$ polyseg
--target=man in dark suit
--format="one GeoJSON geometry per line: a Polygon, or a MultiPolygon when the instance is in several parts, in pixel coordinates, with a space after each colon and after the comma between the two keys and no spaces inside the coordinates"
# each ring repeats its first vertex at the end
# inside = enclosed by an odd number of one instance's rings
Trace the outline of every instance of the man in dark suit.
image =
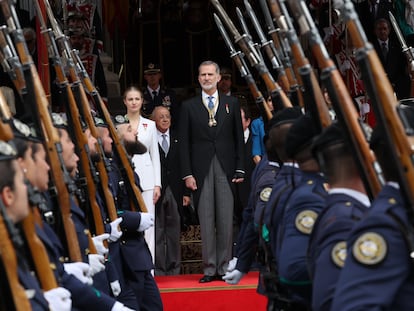
{"type": "Polygon", "coordinates": [[[238,99],[232,96],[220,95],[217,90],[217,84],[221,77],[219,67],[215,62],[205,61],[199,65],[198,80],[202,89],[201,94],[183,102],[180,117],[181,171],[186,187],[193,191],[194,202],[199,216],[202,242],[202,253],[204,276],[200,279],[201,283],[210,282],[221,278],[225,273],[232,251],[232,229],[234,200],[232,188],[232,183],[238,183],[244,181],[244,143],[240,109],[238,99]]]}
{"type": "Polygon", "coordinates": [[[390,23],[385,19],[378,19],[375,23],[375,32],[376,38],[373,42],[374,47],[378,55],[385,70],[389,80],[393,87],[398,99],[403,99],[409,97],[410,93],[410,78],[407,72],[407,63],[405,55],[404,55],[400,46],[391,39],[390,34],[390,23]]]}
{"type": "Polygon", "coordinates": [[[175,131],[171,128],[171,114],[167,107],[162,106],[158,106],[153,109],[152,118],[156,123],[161,167],[161,196],[156,205],[156,240],[155,263],[155,275],[175,275],[180,273],[181,256],[180,239],[181,228],[179,208],[183,205],[183,191],[184,185],[182,181],[179,169],[179,156],[178,139],[175,131]]]}
{"type": "Polygon", "coordinates": [[[389,12],[394,13],[394,9],[393,4],[391,0],[366,0],[364,1],[359,1],[355,4],[355,8],[360,19],[363,27],[367,36],[369,41],[371,42],[375,40],[375,33],[374,29],[375,21],[381,18],[383,18],[389,21],[389,12]]]}

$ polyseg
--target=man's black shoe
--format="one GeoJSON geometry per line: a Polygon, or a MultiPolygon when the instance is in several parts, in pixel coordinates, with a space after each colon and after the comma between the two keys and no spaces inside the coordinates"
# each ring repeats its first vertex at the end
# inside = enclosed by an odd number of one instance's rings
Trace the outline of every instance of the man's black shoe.
{"type": "Polygon", "coordinates": [[[199,280],[199,283],[206,283],[211,282],[215,280],[217,280],[217,276],[213,276],[205,275],[199,280]]]}
{"type": "Polygon", "coordinates": [[[223,279],[224,275],[218,275],[217,274],[216,279],[220,281],[226,281],[224,280],[223,279]]]}

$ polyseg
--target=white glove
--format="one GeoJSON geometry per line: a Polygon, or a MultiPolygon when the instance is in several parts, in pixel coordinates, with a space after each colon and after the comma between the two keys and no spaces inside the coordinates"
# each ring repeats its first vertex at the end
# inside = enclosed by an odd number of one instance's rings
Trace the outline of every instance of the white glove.
{"type": "Polygon", "coordinates": [[[148,213],[141,213],[141,219],[139,227],[137,230],[138,232],[142,232],[153,226],[154,226],[154,217],[152,214],[148,213]]]}
{"type": "Polygon", "coordinates": [[[223,276],[223,280],[227,281],[226,282],[226,283],[234,285],[239,283],[241,279],[244,275],[244,273],[240,272],[240,271],[236,269],[230,272],[225,272],[227,273],[223,276]]]}
{"type": "Polygon", "coordinates": [[[122,220],[122,217],[116,219],[110,223],[111,229],[109,240],[112,242],[116,242],[122,235],[122,231],[118,228],[123,219],[122,220]]]}
{"type": "Polygon", "coordinates": [[[113,294],[115,298],[116,297],[121,293],[121,288],[120,284],[118,280],[115,281],[111,282],[110,281],[110,286],[113,294]]]}
{"type": "Polygon", "coordinates": [[[89,270],[90,268],[88,264],[81,262],[75,262],[73,263],[64,263],[64,269],[68,274],[72,274],[73,275],[83,283],[88,285],[92,285],[93,284],[93,280],[92,279],[89,275],[89,270]]]}
{"type": "Polygon", "coordinates": [[[89,276],[93,277],[96,273],[100,272],[105,270],[105,260],[104,256],[97,254],[89,254],[88,257],[90,269],[89,270],[89,276]]]}
{"type": "Polygon", "coordinates": [[[236,267],[238,259],[237,257],[233,257],[229,262],[228,264],[227,271],[229,272],[233,271],[236,267]]]}
{"type": "Polygon", "coordinates": [[[103,242],[109,238],[110,236],[110,234],[106,233],[99,235],[92,238],[93,241],[98,254],[105,256],[108,252],[108,248],[104,246],[103,242]]]}
{"type": "Polygon", "coordinates": [[[121,303],[117,301],[113,306],[111,310],[112,311],[134,311],[134,310],[127,307],[121,303]]]}
{"type": "Polygon", "coordinates": [[[62,287],[58,287],[44,292],[43,294],[49,305],[49,307],[50,311],[70,311],[72,307],[71,293],[66,289],[62,287]]]}

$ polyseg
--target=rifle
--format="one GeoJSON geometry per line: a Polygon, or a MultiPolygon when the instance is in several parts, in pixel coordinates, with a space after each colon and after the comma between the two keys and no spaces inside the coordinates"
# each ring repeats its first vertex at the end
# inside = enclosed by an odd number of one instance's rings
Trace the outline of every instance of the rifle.
{"type": "Polygon", "coordinates": [[[51,176],[55,186],[57,195],[58,205],[61,211],[66,241],[67,250],[72,261],[82,261],[81,257],[80,250],[75,228],[71,215],[70,206],[70,197],[75,186],[63,164],[62,155],[62,148],[58,132],[53,125],[48,108],[49,104],[42,85],[30,54],[28,51],[17,16],[15,11],[15,7],[6,0],[0,0],[0,5],[10,33],[13,34],[14,44],[18,53],[19,59],[24,69],[26,84],[28,88],[28,94],[34,94],[35,104],[25,108],[30,111],[34,122],[37,122],[37,129],[41,129],[51,169],[51,176]]]}
{"type": "MultiPolygon", "coordinates": [[[[381,126],[384,130],[385,134],[385,141],[393,157],[394,161],[392,161],[398,176],[401,192],[406,203],[406,212],[412,224],[414,220],[414,163],[413,165],[414,152],[411,146],[413,145],[413,137],[411,132],[407,132],[401,117],[399,115],[398,102],[394,94],[392,86],[388,79],[380,60],[372,45],[367,39],[351,1],[345,1],[338,8],[348,28],[353,43],[357,50],[357,59],[362,71],[362,77],[372,103],[377,122],[377,126],[381,126]]],[[[411,247],[414,245],[413,236],[409,235],[411,247]]]]}
{"type": "Polygon", "coordinates": [[[277,54],[283,65],[290,87],[291,101],[296,104],[304,108],[304,102],[301,90],[295,75],[291,62],[288,50],[288,46],[284,45],[285,38],[280,38],[280,29],[279,27],[276,29],[268,7],[266,0],[260,0],[260,3],[265,21],[267,26],[268,33],[272,39],[273,44],[277,54]]]}
{"type": "MultiPolygon", "coordinates": [[[[306,67],[311,67],[310,63],[303,50],[298,37],[292,23],[287,9],[285,5],[284,1],[268,0],[269,7],[272,15],[289,43],[293,62],[294,71],[299,81],[300,85],[303,85],[301,74],[306,72],[306,70],[299,70],[299,68],[306,67]]],[[[308,90],[313,89],[313,101],[318,108],[319,118],[321,123],[320,127],[324,128],[331,123],[329,114],[323,94],[320,88],[318,80],[313,70],[310,72],[311,86],[306,89],[308,90]]],[[[304,100],[304,106],[306,110],[306,103],[304,100]]]]}
{"type": "Polygon", "coordinates": [[[24,100],[27,94],[27,89],[22,67],[18,56],[11,41],[10,37],[7,33],[7,27],[4,25],[0,27],[0,45],[1,49],[0,56],[1,63],[4,71],[8,73],[22,101],[24,100]]]}
{"type": "MultiPolygon", "coordinates": [[[[54,16],[48,0],[44,0],[44,2],[51,26],[56,38],[61,45],[61,49],[64,54],[66,59],[73,60],[76,70],[76,75],[71,71],[71,78],[73,79],[79,76],[81,78],[83,85],[91,96],[100,115],[108,126],[113,142],[114,152],[115,154],[121,162],[121,169],[124,176],[124,180],[127,184],[127,188],[130,194],[131,205],[131,210],[136,210],[137,205],[139,207],[140,211],[145,212],[147,211],[141,192],[135,182],[132,166],[126,152],[119,139],[115,128],[113,124],[108,110],[99,93],[93,84],[76,51],[69,48],[69,45],[54,16]]],[[[112,219],[116,218],[115,214],[109,210],[112,219]]],[[[89,116],[90,113],[85,113],[85,116],[89,116]]],[[[101,177],[105,175],[100,172],[101,177]]],[[[105,196],[110,195],[107,192],[105,196]]],[[[70,69],[74,69],[71,65],[70,69]]]]}
{"type": "Polygon", "coordinates": [[[411,46],[409,47],[406,42],[404,37],[400,29],[394,16],[390,11],[389,13],[390,21],[393,28],[396,34],[402,48],[402,51],[405,55],[407,59],[409,69],[410,73],[411,83],[410,92],[410,96],[413,97],[414,95],[414,50],[411,46]]]}
{"type": "Polygon", "coordinates": [[[352,145],[356,158],[356,162],[360,167],[362,174],[361,174],[368,194],[370,198],[374,198],[380,190],[383,184],[383,180],[380,171],[376,170],[379,166],[372,151],[370,149],[364,132],[360,123],[359,115],[352,99],[339,72],[330,57],[315,25],[306,4],[304,0],[287,0],[291,10],[294,14],[300,25],[301,33],[305,34],[308,36],[312,51],[322,72],[322,76],[328,87],[329,95],[333,102],[337,117],[342,124],[352,145]]]}
{"type": "Polygon", "coordinates": [[[246,64],[242,54],[240,51],[236,51],[227,33],[217,14],[213,13],[214,19],[219,30],[223,38],[226,45],[230,52],[230,56],[233,60],[240,72],[242,77],[244,78],[255,101],[258,106],[264,121],[265,120],[270,120],[272,117],[272,113],[266,103],[266,101],[258,88],[256,83],[246,64]]]}
{"type": "Polygon", "coordinates": [[[278,83],[274,80],[261,57],[253,47],[252,49],[252,43],[250,38],[245,34],[241,35],[221,5],[218,0],[211,0],[211,2],[216,9],[222,20],[226,25],[228,29],[233,37],[235,42],[239,45],[241,50],[245,56],[249,61],[251,66],[255,68],[265,83],[266,87],[274,100],[275,111],[276,110],[287,107],[293,107],[289,99],[285,93],[281,88],[278,83]]]}
{"type": "MultiPolygon", "coordinates": [[[[65,74],[60,56],[51,30],[46,28],[46,24],[40,8],[39,1],[35,1],[37,10],[37,16],[46,42],[48,47],[49,56],[52,60],[56,74],[58,83],[60,88],[64,94],[70,132],[71,136],[77,147],[81,166],[81,172],[86,180],[86,186],[87,190],[89,207],[92,212],[94,223],[95,232],[99,235],[105,233],[101,211],[96,199],[96,187],[94,171],[94,167],[90,160],[89,153],[88,140],[84,133],[82,128],[81,119],[77,104],[83,100],[82,93],[82,84],[78,81],[74,81],[71,88],[65,74]],[[80,99],[75,100],[75,94],[78,91],[80,99]]],[[[70,59],[67,59],[66,63],[69,67],[69,71],[72,78],[74,70],[74,66],[70,59]]]]}
{"type": "Polygon", "coordinates": [[[262,29],[258,19],[253,9],[248,1],[244,0],[245,7],[254,27],[259,38],[261,43],[261,47],[267,56],[269,60],[277,74],[277,80],[284,92],[287,93],[290,91],[290,85],[285,71],[283,67],[280,63],[281,63],[272,41],[267,39],[262,29]]]}
{"type": "Polygon", "coordinates": [[[140,212],[148,212],[140,190],[135,182],[133,167],[125,149],[120,141],[115,127],[114,126],[109,112],[98,91],[97,91],[85,69],[79,57],[75,51],[72,51],[76,57],[75,60],[77,66],[78,74],[82,77],[82,81],[86,88],[86,89],[92,97],[100,115],[108,127],[113,143],[114,154],[121,164],[121,171],[123,176],[123,180],[126,184],[130,200],[130,207],[132,211],[136,211],[138,206],[140,212]]]}

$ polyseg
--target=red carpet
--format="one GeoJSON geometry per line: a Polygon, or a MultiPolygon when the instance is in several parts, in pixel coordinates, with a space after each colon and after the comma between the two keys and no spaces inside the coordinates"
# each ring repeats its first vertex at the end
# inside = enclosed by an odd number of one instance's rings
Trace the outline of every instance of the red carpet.
{"type": "Polygon", "coordinates": [[[242,278],[241,282],[237,285],[230,285],[221,281],[215,281],[204,284],[197,283],[202,276],[201,274],[191,274],[172,276],[156,276],[155,279],[160,290],[164,306],[164,311],[226,311],[235,310],[239,311],[246,310],[254,310],[258,311],[266,309],[266,298],[256,293],[256,289],[258,280],[258,272],[250,272],[242,278]]]}

